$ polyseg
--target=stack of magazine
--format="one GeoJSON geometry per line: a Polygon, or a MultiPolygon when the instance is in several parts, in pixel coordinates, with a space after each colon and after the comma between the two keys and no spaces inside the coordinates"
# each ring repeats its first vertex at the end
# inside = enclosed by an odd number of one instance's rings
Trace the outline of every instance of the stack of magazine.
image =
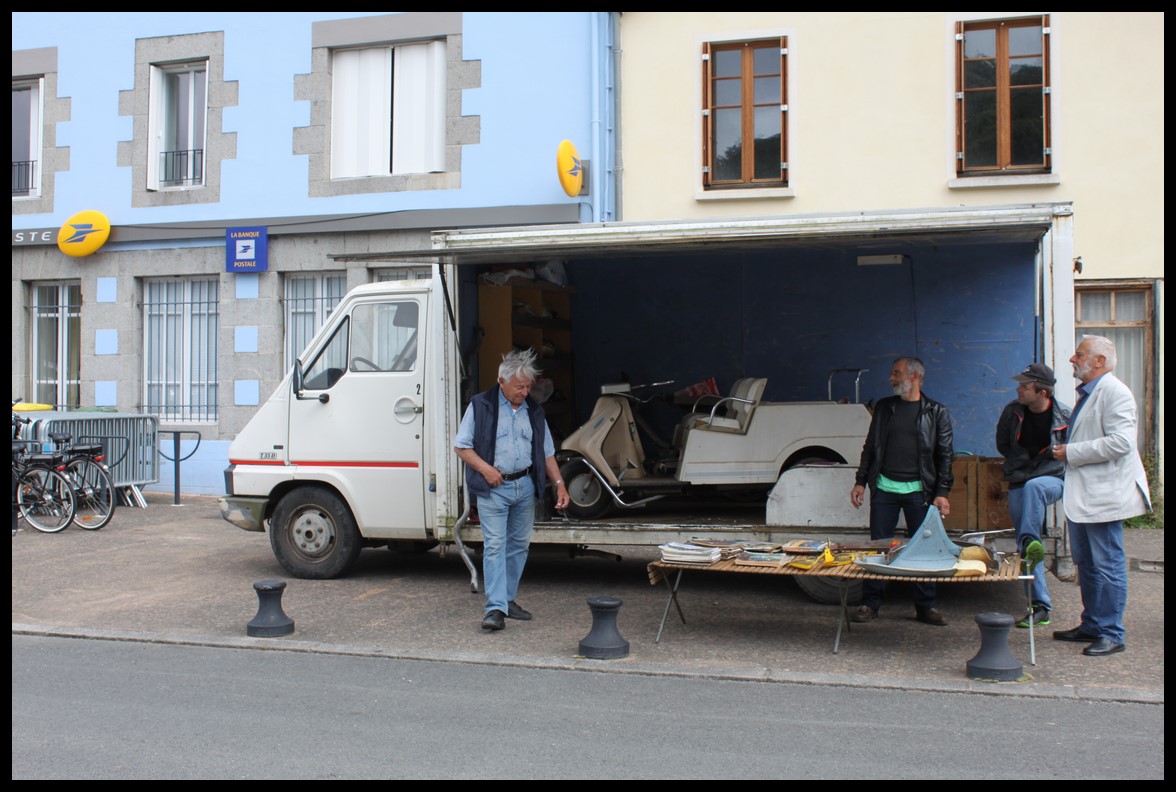
{"type": "Polygon", "coordinates": [[[705,566],[718,562],[722,556],[722,550],[718,547],[706,547],[692,543],[676,542],[670,542],[659,546],[661,553],[661,560],[666,563],[681,564],[689,564],[705,566]]]}

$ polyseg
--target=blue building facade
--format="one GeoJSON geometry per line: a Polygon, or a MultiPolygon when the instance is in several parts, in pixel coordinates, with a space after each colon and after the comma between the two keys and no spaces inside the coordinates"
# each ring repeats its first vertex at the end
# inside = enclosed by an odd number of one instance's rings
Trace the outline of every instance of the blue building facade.
{"type": "MultiPolygon", "coordinates": [[[[63,409],[95,408],[158,416],[160,428],[201,436],[200,451],[183,466],[183,490],[213,494],[222,491],[227,444],[273,389],[342,294],[361,283],[426,274],[430,264],[394,252],[426,249],[431,231],[486,226],[605,222],[614,219],[615,99],[612,16],[606,12],[534,13],[483,12],[329,13],[57,13],[13,13],[12,393],[63,409]],[[570,196],[558,178],[555,155],[566,139],[586,166],[581,193],[570,196]],[[83,221],[90,241],[110,230],[106,243],[78,255],[66,243],[83,221]]],[[[165,463],[159,479],[170,488],[171,474],[165,463]]]]}

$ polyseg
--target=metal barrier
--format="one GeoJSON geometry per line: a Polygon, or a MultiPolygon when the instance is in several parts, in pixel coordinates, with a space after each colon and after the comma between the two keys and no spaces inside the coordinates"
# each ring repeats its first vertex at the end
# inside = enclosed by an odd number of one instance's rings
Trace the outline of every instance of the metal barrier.
{"type": "Polygon", "coordinates": [[[139,488],[143,485],[157,483],[159,475],[159,467],[157,443],[158,421],[155,416],[142,414],[44,411],[26,413],[33,422],[28,427],[23,436],[43,442],[50,442],[50,433],[69,433],[76,442],[101,443],[116,487],[124,497],[135,501],[127,505],[146,506],[139,488]]]}

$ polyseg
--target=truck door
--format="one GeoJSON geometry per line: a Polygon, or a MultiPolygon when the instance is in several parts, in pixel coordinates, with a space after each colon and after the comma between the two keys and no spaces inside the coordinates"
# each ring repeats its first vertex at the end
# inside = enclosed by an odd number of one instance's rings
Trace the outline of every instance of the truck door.
{"type": "Polygon", "coordinates": [[[366,539],[424,536],[423,414],[424,394],[426,292],[374,297],[351,304],[319,347],[307,350],[301,395],[291,400],[288,453],[291,464],[298,466],[297,478],[330,481],[351,504],[360,532],[366,539]]]}

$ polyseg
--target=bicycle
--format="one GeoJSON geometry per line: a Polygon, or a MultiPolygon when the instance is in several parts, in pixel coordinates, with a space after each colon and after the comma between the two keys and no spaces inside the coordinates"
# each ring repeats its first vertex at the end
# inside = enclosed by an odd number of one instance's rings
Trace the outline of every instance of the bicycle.
{"type": "Polygon", "coordinates": [[[97,443],[89,444],[73,443],[72,434],[52,432],[48,435],[55,444],[55,450],[63,455],[65,462],[63,473],[72,486],[77,506],[72,522],[87,530],[99,530],[111,521],[116,507],[116,488],[111,474],[106,464],[102,445],[97,443]]]}
{"type": "Polygon", "coordinates": [[[73,485],[61,472],[65,467],[64,457],[58,453],[35,453],[30,446],[31,441],[19,440],[19,427],[32,421],[12,415],[14,432],[11,462],[13,482],[13,505],[20,517],[39,531],[47,533],[60,532],[70,525],[74,518],[76,507],[73,485]]]}

